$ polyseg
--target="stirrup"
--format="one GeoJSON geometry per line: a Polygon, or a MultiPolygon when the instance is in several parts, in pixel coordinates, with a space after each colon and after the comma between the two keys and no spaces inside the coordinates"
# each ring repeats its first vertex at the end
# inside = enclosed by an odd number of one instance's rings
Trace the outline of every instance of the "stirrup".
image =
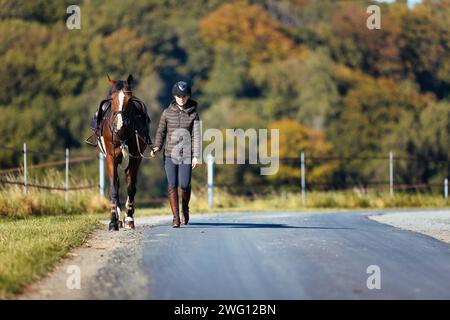
{"type": "Polygon", "coordinates": [[[91,146],[96,147],[98,146],[98,141],[96,133],[94,132],[92,135],[85,139],[85,143],[91,146]],[[93,136],[95,136],[95,143],[94,143],[91,141],[93,136]]]}

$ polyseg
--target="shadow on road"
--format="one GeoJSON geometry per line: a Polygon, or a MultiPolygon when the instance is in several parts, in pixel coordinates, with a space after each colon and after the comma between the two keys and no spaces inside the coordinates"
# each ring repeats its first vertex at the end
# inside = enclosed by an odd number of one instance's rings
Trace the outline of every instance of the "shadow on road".
{"type": "Polygon", "coordinates": [[[300,229],[321,229],[344,230],[353,230],[353,228],[337,227],[323,227],[307,226],[309,227],[303,226],[293,226],[282,224],[278,224],[256,223],[229,223],[211,222],[205,223],[207,222],[193,222],[188,224],[189,226],[200,227],[211,227],[215,228],[219,227],[226,228],[277,228],[300,229]]]}

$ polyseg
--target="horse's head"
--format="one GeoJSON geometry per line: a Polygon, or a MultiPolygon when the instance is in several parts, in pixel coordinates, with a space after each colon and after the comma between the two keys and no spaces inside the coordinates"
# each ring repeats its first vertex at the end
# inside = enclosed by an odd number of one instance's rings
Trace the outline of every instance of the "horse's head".
{"type": "Polygon", "coordinates": [[[120,131],[125,124],[130,107],[131,103],[132,93],[132,86],[133,78],[130,73],[126,81],[120,80],[115,80],[111,79],[108,74],[108,80],[111,86],[111,96],[113,100],[112,106],[112,110],[117,121],[115,121],[115,130],[120,131]]]}

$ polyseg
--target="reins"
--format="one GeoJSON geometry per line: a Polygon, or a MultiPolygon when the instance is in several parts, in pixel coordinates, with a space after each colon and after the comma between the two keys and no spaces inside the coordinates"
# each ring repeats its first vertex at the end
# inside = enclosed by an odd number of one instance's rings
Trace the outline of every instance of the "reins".
{"type": "MultiPolygon", "coordinates": [[[[141,139],[144,143],[145,144],[146,144],[144,139],[138,134],[137,130],[135,130],[135,134],[137,146],[140,157],[146,159],[151,159],[152,157],[150,156],[146,156],[142,153],[140,148],[139,139],[141,139]]],[[[131,157],[131,154],[130,155],[131,157]]]]}
{"type": "MultiPolygon", "coordinates": [[[[115,163],[115,150],[114,137],[117,132],[113,126],[114,126],[114,122],[116,117],[120,114],[124,115],[124,119],[127,119],[125,120],[123,125],[129,125],[130,121],[129,117],[128,116],[125,112],[126,111],[113,111],[112,114],[112,118],[110,115],[108,118],[108,126],[110,130],[111,136],[112,137],[111,141],[113,152],[112,156],[113,156],[115,163]]],[[[146,145],[148,145],[142,137],[138,134],[137,130],[135,130],[135,137],[139,155],[135,155],[130,152],[128,153],[129,157],[134,158],[139,158],[150,159],[153,157],[149,156],[145,156],[141,151],[139,140],[140,140],[146,145]]]]}

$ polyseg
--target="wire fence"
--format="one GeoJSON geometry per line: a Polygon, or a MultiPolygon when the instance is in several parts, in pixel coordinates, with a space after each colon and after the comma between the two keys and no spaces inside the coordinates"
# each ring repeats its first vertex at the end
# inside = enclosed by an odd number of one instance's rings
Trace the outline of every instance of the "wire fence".
{"type": "MultiPolygon", "coordinates": [[[[69,158],[69,149],[66,149],[65,152],[52,152],[28,149],[24,142],[22,150],[14,147],[1,147],[0,149],[11,151],[17,153],[21,153],[23,162],[22,165],[10,168],[0,169],[0,180],[0,184],[5,185],[15,185],[23,187],[26,194],[28,188],[32,188],[53,191],[61,191],[65,192],[66,204],[68,203],[68,195],[69,191],[75,191],[92,189],[104,187],[101,180],[98,184],[76,185],[69,185],[69,172],[70,164],[89,162],[91,162],[98,159],[90,155],[82,154],[76,154],[69,158]],[[37,169],[61,167],[61,166],[65,166],[65,182],[63,187],[61,187],[39,183],[30,183],[28,175],[30,170],[37,169]],[[27,163],[27,156],[29,154],[43,156],[57,157],[60,159],[37,163],[29,165],[27,163]],[[23,180],[17,179],[12,180],[8,177],[13,177],[19,174],[23,174],[23,180]]],[[[100,155],[99,160],[101,165],[104,160],[100,155]]]]}
{"type": "Polygon", "coordinates": [[[217,187],[246,196],[253,197],[257,194],[271,193],[275,190],[289,190],[301,193],[303,201],[307,191],[336,191],[347,190],[355,188],[366,191],[386,191],[393,195],[397,191],[415,191],[438,192],[448,199],[448,173],[450,169],[450,162],[445,158],[422,157],[413,157],[402,155],[395,155],[391,152],[385,156],[338,156],[334,155],[324,156],[306,156],[303,151],[298,157],[286,157],[278,159],[280,167],[288,165],[291,175],[283,178],[277,177],[271,179],[260,175],[259,170],[266,165],[259,163],[251,163],[247,160],[240,165],[245,167],[238,172],[239,177],[230,178],[230,173],[225,174],[221,172],[226,164],[216,164],[213,158],[209,159],[207,168],[209,180],[206,186],[209,193],[213,195],[213,188],[217,187]],[[340,176],[325,179],[312,176],[311,172],[322,164],[335,164],[335,172],[342,173],[344,177],[340,176]],[[435,177],[429,182],[413,170],[431,164],[435,167],[439,167],[442,175],[437,183],[435,177]],[[354,164],[360,163],[359,169],[363,168],[370,161],[377,161],[381,163],[371,167],[377,167],[378,174],[372,174],[372,178],[364,176],[354,168],[354,164]],[[353,170],[357,173],[353,177],[347,170],[353,170]],[[380,179],[383,175],[387,179],[380,179]]]}
{"type": "MultiPolygon", "coordinates": [[[[238,166],[250,167],[246,172],[251,174],[252,180],[250,184],[241,181],[227,182],[215,181],[214,167],[221,165],[215,163],[214,157],[208,154],[206,172],[202,172],[202,177],[207,177],[207,182],[205,186],[208,192],[208,200],[212,204],[214,186],[231,190],[242,195],[269,192],[274,189],[290,189],[301,193],[303,201],[307,191],[320,190],[338,190],[343,188],[335,185],[329,180],[321,180],[309,176],[309,171],[323,163],[334,163],[338,166],[344,164],[348,166],[355,162],[382,161],[386,168],[385,175],[388,179],[359,180],[350,178],[346,183],[353,188],[380,190],[389,190],[392,196],[398,190],[408,191],[413,190],[427,190],[436,189],[443,190],[444,196],[448,199],[448,181],[447,177],[450,166],[448,160],[422,157],[418,158],[403,156],[394,156],[392,152],[385,156],[356,156],[348,157],[331,155],[322,157],[314,156],[307,156],[302,152],[299,157],[286,157],[278,159],[279,163],[298,170],[295,175],[281,179],[274,179],[270,180],[263,176],[256,177],[256,171],[265,165],[250,163],[248,160],[238,166]],[[396,177],[396,165],[401,162],[420,164],[431,162],[443,168],[447,168],[447,175],[442,176],[442,182],[417,181],[406,183],[396,177]]],[[[23,186],[25,194],[28,188],[33,188],[47,190],[61,191],[66,193],[66,204],[68,200],[68,193],[72,191],[92,189],[98,188],[100,195],[105,196],[105,158],[100,152],[99,157],[84,154],[76,153],[69,157],[69,148],[63,152],[52,152],[36,150],[28,150],[25,143],[22,149],[7,147],[0,148],[22,154],[23,158],[23,165],[10,168],[0,169],[0,184],[5,184],[23,186]],[[69,172],[70,164],[91,162],[99,160],[99,184],[69,185],[69,172]],[[28,171],[36,169],[51,168],[65,166],[65,182],[64,186],[47,185],[28,181],[28,171]],[[27,154],[56,157],[59,159],[27,165],[27,154]],[[23,179],[9,179],[10,176],[23,174],[23,179]]]]}
{"type": "Polygon", "coordinates": [[[21,181],[11,181],[3,179],[0,179],[0,183],[5,184],[17,185],[40,189],[50,190],[61,191],[71,191],[89,189],[98,188],[98,185],[92,185],[77,186],[65,188],[66,187],[57,187],[39,184],[35,184],[29,183],[25,184],[25,182],[21,181]]]}
{"type": "MultiPolygon", "coordinates": [[[[55,161],[51,161],[43,163],[35,164],[27,166],[27,170],[33,169],[37,169],[53,167],[61,166],[66,164],[66,160],[59,160],[55,161]]],[[[89,156],[81,156],[69,159],[69,163],[77,163],[91,161],[96,159],[95,157],[89,156]]],[[[24,169],[23,165],[19,167],[17,167],[5,169],[0,169],[0,175],[22,172],[24,169]]]]}

